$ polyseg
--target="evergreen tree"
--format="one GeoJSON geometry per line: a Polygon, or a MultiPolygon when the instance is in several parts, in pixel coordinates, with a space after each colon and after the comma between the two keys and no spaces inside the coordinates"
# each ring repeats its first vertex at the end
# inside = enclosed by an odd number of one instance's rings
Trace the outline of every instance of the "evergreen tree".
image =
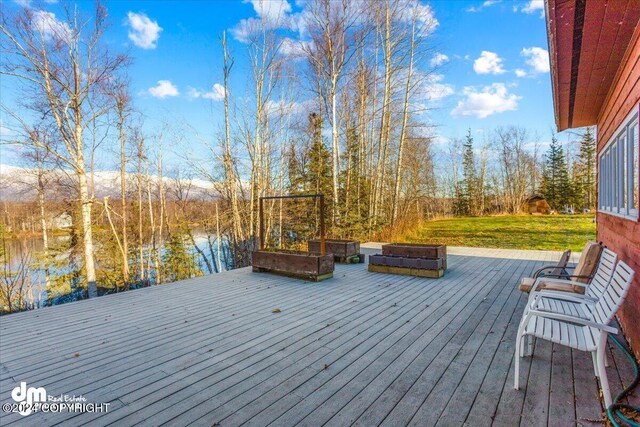
{"type": "Polygon", "coordinates": [[[463,186],[461,182],[454,182],[454,198],[452,207],[454,215],[459,216],[466,216],[468,212],[468,204],[465,198],[465,195],[463,190],[463,186]]]}
{"type": "Polygon", "coordinates": [[[583,136],[581,141],[576,173],[576,202],[579,207],[591,209],[595,208],[596,202],[596,141],[592,133],[591,128],[587,128],[583,136]]]}
{"type": "Polygon", "coordinates": [[[564,150],[555,137],[553,137],[552,142],[546,155],[541,185],[541,190],[542,194],[553,209],[558,210],[572,203],[574,193],[572,183],[570,179],[566,160],[564,150]]]}
{"type": "Polygon", "coordinates": [[[340,176],[341,200],[345,201],[343,209],[341,228],[346,234],[346,237],[357,235],[366,231],[368,209],[368,205],[365,205],[368,195],[368,191],[366,177],[361,175],[361,162],[359,146],[359,137],[355,125],[353,125],[347,128],[346,150],[343,154],[342,159],[342,164],[347,166],[342,171],[340,176]]]}
{"type": "MultiPolygon", "coordinates": [[[[315,207],[314,211],[324,215],[326,225],[331,224],[330,217],[331,208],[333,201],[332,193],[333,183],[330,154],[325,145],[322,135],[322,119],[320,115],[313,113],[309,116],[310,125],[312,136],[312,144],[308,155],[309,161],[307,172],[307,177],[308,189],[310,193],[323,194],[325,211],[322,214],[319,209],[319,205],[315,207]]],[[[314,214],[315,229],[319,230],[319,218],[314,214]]]]}
{"type": "Polygon", "coordinates": [[[309,117],[309,120],[312,133],[312,144],[309,153],[309,164],[307,170],[307,188],[310,192],[325,195],[325,205],[331,205],[332,183],[332,174],[331,169],[330,154],[325,145],[322,135],[322,117],[313,112],[309,117]]]}
{"type": "Polygon", "coordinates": [[[165,245],[165,250],[162,256],[163,268],[163,276],[167,282],[187,279],[198,276],[203,274],[199,267],[194,254],[190,252],[186,241],[184,231],[179,231],[171,234],[165,245]]]}
{"type": "Polygon", "coordinates": [[[287,161],[287,165],[288,183],[289,181],[288,189],[288,193],[293,195],[298,194],[304,193],[304,178],[302,168],[297,156],[295,144],[291,143],[289,150],[287,161]]]}
{"type": "MultiPolygon", "coordinates": [[[[332,174],[330,154],[325,145],[322,135],[322,119],[320,115],[313,113],[308,116],[309,122],[308,133],[310,137],[310,145],[306,145],[302,150],[296,150],[293,143],[288,155],[288,168],[289,194],[295,195],[308,194],[323,194],[325,199],[325,226],[331,225],[329,221],[332,203],[332,174]]],[[[282,248],[300,250],[307,239],[319,237],[319,200],[303,199],[291,199],[283,203],[282,248]]]]}
{"type": "Polygon", "coordinates": [[[461,187],[461,209],[464,215],[478,215],[478,204],[479,206],[477,186],[478,182],[475,163],[475,158],[473,146],[473,138],[471,134],[471,129],[469,128],[466,138],[463,144],[463,181],[461,187]]]}

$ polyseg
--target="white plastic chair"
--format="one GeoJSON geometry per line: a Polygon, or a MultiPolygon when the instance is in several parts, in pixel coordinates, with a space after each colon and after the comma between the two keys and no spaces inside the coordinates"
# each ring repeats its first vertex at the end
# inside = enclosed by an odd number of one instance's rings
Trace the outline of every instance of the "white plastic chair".
{"type": "Polygon", "coordinates": [[[617,256],[614,252],[606,248],[603,248],[593,279],[587,284],[580,282],[569,280],[540,277],[534,282],[529,297],[528,308],[533,301],[541,296],[569,301],[580,302],[585,300],[598,301],[600,297],[604,292],[610,281],[616,264],[617,256]],[[584,294],[543,289],[538,290],[542,283],[561,284],[584,288],[585,290],[584,294]]]}
{"type": "Polygon", "coordinates": [[[565,314],[529,309],[520,324],[516,340],[515,351],[515,366],[514,385],[515,389],[519,389],[519,366],[522,353],[522,340],[527,336],[543,339],[575,349],[592,353],[595,374],[600,380],[606,407],[610,406],[612,402],[605,366],[605,357],[607,337],[608,332],[617,334],[618,330],[609,325],[625,298],[635,273],[624,261],[619,261],[615,268],[611,281],[600,298],[595,304],[588,319],[565,314]]]}
{"type": "MultiPolygon", "coordinates": [[[[613,251],[604,248],[598,263],[593,279],[587,284],[568,280],[548,279],[541,278],[535,282],[530,293],[528,301],[523,314],[522,319],[526,316],[529,310],[547,311],[587,319],[591,317],[592,308],[604,293],[612,278],[617,256],[613,251]],[[584,294],[544,289],[537,290],[542,282],[549,283],[561,283],[585,288],[584,294]]],[[[522,355],[531,355],[533,348],[532,338],[523,341],[521,351],[522,355]]]]}
{"type": "Polygon", "coordinates": [[[577,282],[575,286],[581,286],[585,287],[585,294],[568,292],[545,290],[532,290],[523,317],[529,309],[553,312],[588,319],[592,308],[604,293],[612,278],[617,256],[615,253],[605,248],[603,251],[593,279],[589,284],[584,284],[577,282]]]}

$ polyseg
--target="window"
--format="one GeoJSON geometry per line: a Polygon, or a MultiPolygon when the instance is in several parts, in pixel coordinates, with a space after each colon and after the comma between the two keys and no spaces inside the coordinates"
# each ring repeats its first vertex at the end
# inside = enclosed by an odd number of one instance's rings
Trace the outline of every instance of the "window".
{"type": "Polygon", "coordinates": [[[599,180],[599,211],[636,220],[638,219],[639,205],[639,154],[640,150],[639,133],[639,116],[637,108],[625,121],[600,153],[598,170],[599,180]]]}

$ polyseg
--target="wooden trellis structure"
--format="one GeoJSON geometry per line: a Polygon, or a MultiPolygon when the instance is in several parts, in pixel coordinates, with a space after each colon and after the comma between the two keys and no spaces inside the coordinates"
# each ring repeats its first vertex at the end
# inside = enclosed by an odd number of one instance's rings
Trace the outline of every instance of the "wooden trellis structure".
{"type": "Polygon", "coordinates": [[[259,198],[259,237],[260,249],[253,252],[252,257],[253,272],[268,272],[301,278],[314,281],[318,281],[333,277],[334,265],[333,254],[326,254],[326,234],[324,212],[324,194],[306,194],[302,195],[268,196],[259,198]],[[264,202],[269,200],[296,199],[307,198],[319,199],[320,241],[320,252],[316,253],[277,249],[266,249],[264,207],[264,202]]]}

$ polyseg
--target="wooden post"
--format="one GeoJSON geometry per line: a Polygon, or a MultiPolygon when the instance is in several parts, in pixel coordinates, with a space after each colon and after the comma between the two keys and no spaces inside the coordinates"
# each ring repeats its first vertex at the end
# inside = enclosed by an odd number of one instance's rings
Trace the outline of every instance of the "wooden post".
{"type": "Polygon", "coordinates": [[[264,225],[263,204],[263,198],[259,198],[259,228],[260,250],[264,250],[265,249],[264,240],[264,225]]]}
{"type": "Polygon", "coordinates": [[[318,197],[320,197],[320,234],[321,232],[320,241],[321,239],[320,246],[320,253],[323,257],[326,253],[325,229],[324,210],[324,195],[322,194],[318,197]]]}

